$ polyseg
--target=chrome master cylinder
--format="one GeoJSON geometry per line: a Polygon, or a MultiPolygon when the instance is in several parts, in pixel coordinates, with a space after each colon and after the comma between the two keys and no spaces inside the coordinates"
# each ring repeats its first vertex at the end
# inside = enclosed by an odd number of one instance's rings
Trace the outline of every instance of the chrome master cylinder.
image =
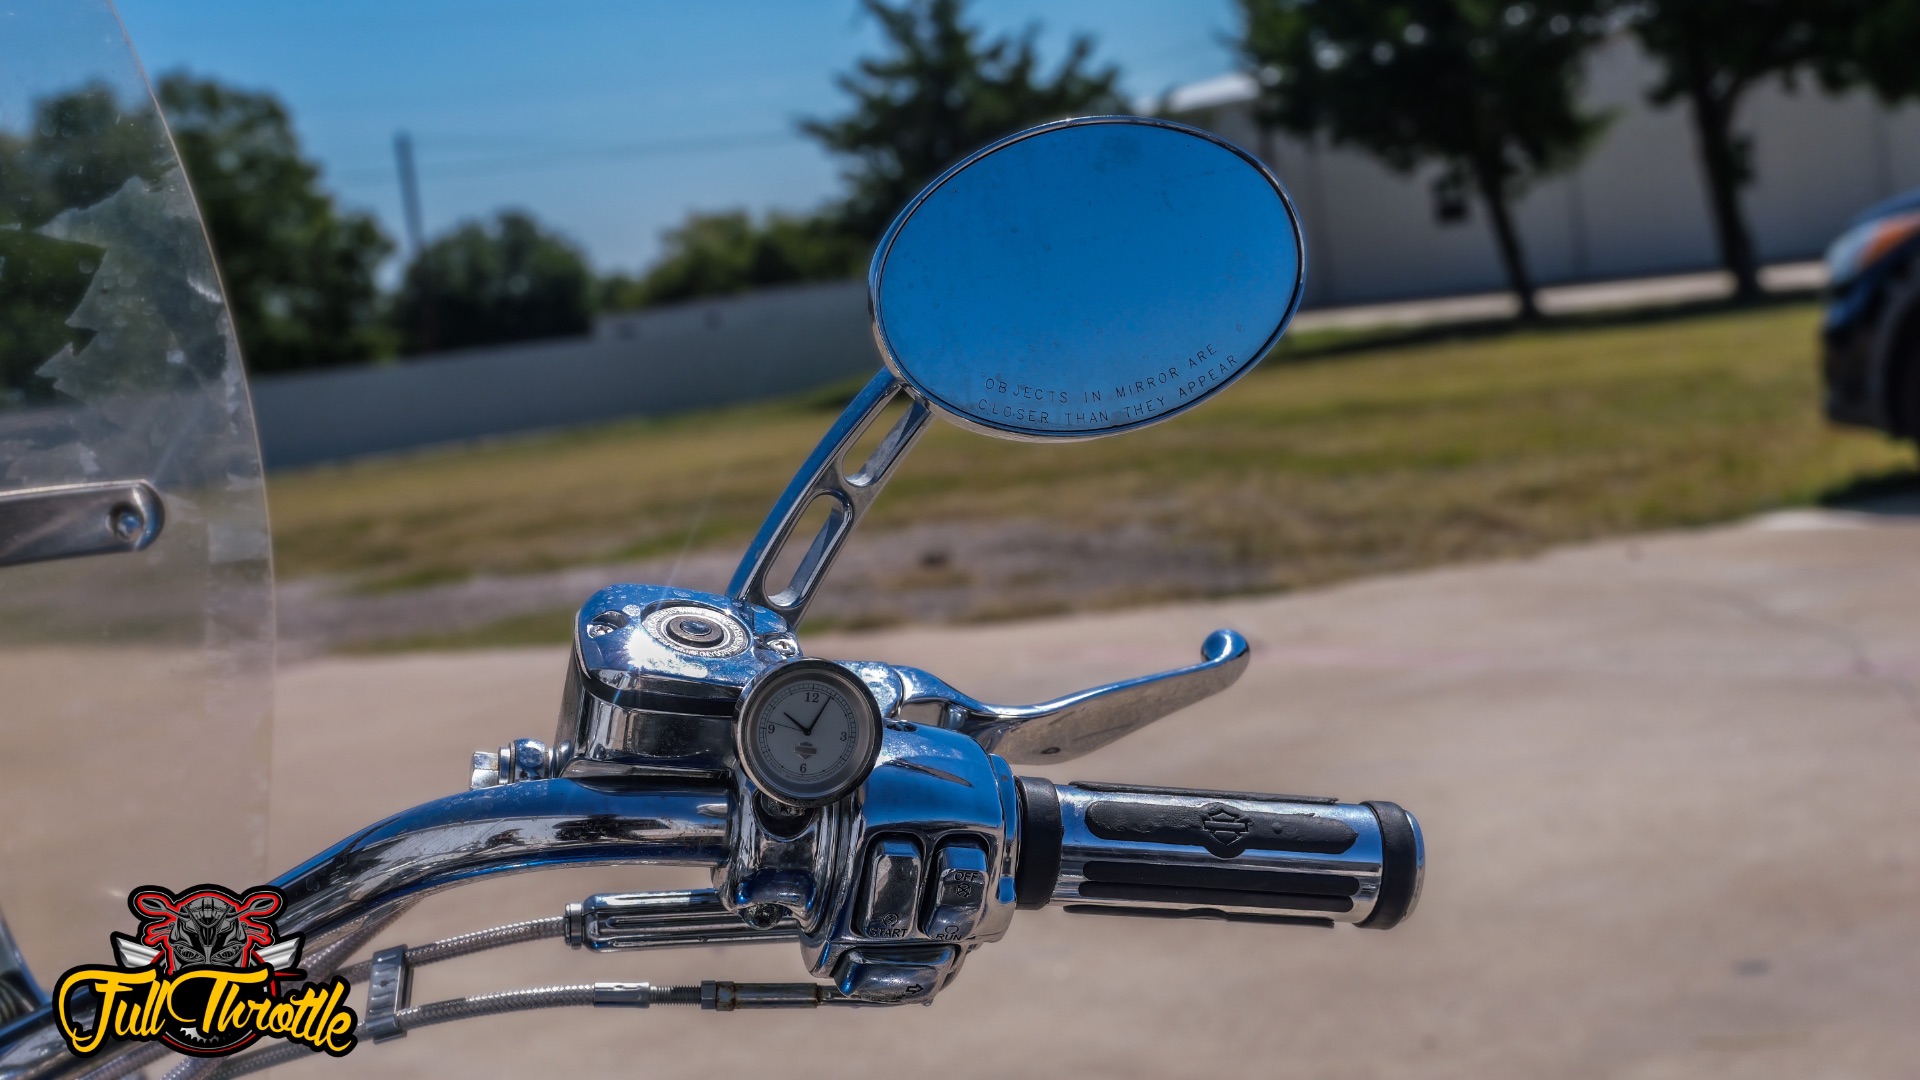
{"type": "Polygon", "coordinates": [[[743,685],[767,666],[800,655],[799,645],[785,622],[769,610],[717,595],[654,585],[622,584],[600,590],[580,609],[552,753],[552,775],[572,777],[618,776],[727,777],[734,767],[734,715],[743,685]]]}

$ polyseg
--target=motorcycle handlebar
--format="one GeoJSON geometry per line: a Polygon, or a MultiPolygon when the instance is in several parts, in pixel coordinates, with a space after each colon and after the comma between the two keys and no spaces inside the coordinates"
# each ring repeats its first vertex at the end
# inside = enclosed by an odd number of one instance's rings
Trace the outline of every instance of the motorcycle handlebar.
{"type": "Polygon", "coordinates": [[[1022,823],[1015,892],[1020,907],[1035,908],[1060,900],[1069,912],[1329,926],[1341,922],[1385,930],[1407,918],[1417,901],[1425,859],[1419,825],[1407,811],[1390,802],[1341,803],[1329,798],[1114,785],[1084,782],[1056,785],[1041,778],[1019,777],[1022,823]]]}

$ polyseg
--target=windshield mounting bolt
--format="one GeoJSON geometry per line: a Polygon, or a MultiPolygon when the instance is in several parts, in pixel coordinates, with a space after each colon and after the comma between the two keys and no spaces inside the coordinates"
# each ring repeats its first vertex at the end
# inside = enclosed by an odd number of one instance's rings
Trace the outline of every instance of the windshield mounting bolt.
{"type": "Polygon", "coordinates": [[[122,542],[130,542],[139,536],[147,527],[146,515],[138,507],[128,504],[119,504],[111,509],[108,516],[109,528],[115,538],[122,542]]]}

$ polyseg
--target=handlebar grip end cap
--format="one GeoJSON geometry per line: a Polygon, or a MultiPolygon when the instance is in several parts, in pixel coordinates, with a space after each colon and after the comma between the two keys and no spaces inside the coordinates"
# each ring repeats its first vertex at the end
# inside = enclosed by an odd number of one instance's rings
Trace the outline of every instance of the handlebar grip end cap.
{"type": "Polygon", "coordinates": [[[1020,909],[1038,909],[1049,903],[1060,874],[1064,829],[1057,789],[1050,780],[1028,776],[1017,776],[1021,814],[1020,839],[1016,872],[1016,906],[1020,909]]]}
{"type": "Polygon", "coordinates": [[[1363,804],[1373,811],[1380,825],[1382,849],[1382,870],[1378,897],[1373,912],[1358,927],[1384,930],[1396,926],[1411,914],[1417,903],[1424,873],[1424,845],[1419,825],[1412,815],[1394,802],[1368,801],[1363,804]]]}

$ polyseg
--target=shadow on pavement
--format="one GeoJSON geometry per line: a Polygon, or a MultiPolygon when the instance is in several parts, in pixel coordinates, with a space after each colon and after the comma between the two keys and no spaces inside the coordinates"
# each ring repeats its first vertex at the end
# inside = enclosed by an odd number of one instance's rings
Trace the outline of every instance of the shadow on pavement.
{"type": "Polygon", "coordinates": [[[1920,469],[1910,467],[1866,476],[1824,493],[1819,500],[1822,506],[1865,513],[1920,517],[1920,469]]]}

